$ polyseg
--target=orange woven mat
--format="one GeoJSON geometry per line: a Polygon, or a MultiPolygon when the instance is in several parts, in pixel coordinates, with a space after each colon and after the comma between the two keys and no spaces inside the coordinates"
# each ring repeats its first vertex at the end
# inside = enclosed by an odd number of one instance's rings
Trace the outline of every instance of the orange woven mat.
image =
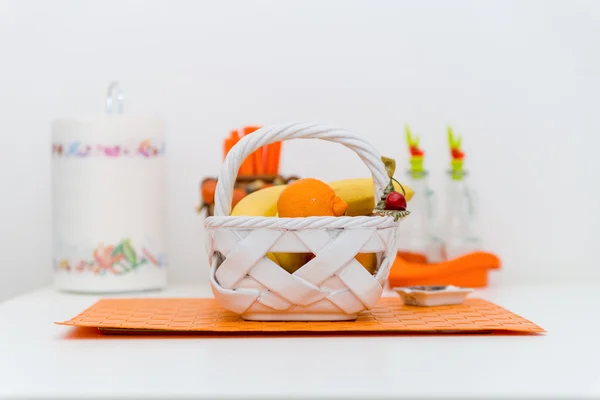
{"type": "Polygon", "coordinates": [[[213,299],[163,299],[159,298],[121,299],[103,299],[72,319],[56,324],[81,327],[92,327],[107,331],[154,332],[168,332],[245,333],[309,333],[313,332],[328,333],[366,333],[373,334],[396,333],[469,333],[502,331],[506,332],[533,333],[546,332],[541,327],[497,305],[481,299],[468,299],[461,305],[430,307],[405,306],[399,297],[381,299],[372,310],[361,313],[356,321],[336,322],[260,322],[244,321],[235,314],[225,310],[213,299]]]}

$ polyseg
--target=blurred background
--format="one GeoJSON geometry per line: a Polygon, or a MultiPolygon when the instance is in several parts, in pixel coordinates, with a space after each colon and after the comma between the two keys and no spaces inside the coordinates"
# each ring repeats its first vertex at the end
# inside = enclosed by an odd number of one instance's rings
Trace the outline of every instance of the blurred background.
{"type": "MultiPolygon", "coordinates": [[[[168,148],[169,282],[207,283],[207,267],[202,219],[196,212],[201,178],[218,174],[222,157],[222,143],[229,130],[250,124],[264,125],[292,120],[308,120],[340,126],[365,136],[385,155],[396,158],[400,171],[409,164],[403,125],[407,124],[420,136],[433,188],[437,190],[449,165],[446,124],[464,137],[465,165],[475,189],[485,247],[502,257],[503,269],[492,276],[494,285],[534,282],[590,281],[600,279],[594,248],[600,235],[600,216],[598,212],[600,125],[597,100],[600,89],[600,2],[592,1],[189,1],[0,1],[0,180],[3,192],[0,202],[0,300],[52,281],[52,259],[50,187],[50,121],[56,118],[103,114],[107,82],[118,79],[125,90],[125,115],[156,115],[166,120],[168,148]]],[[[284,143],[281,172],[330,180],[369,174],[356,155],[341,146],[309,140],[284,143]],[[327,157],[312,157],[314,149],[327,152],[327,157]]]]}

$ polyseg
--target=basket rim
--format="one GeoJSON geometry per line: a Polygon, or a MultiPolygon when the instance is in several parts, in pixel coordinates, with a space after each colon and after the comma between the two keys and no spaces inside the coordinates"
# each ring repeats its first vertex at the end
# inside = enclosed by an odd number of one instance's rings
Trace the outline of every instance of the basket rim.
{"type": "Polygon", "coordinates": [[[258,216],[212,216],[205,219],[204,226],[208,229],[231,228],[250,229],[254,228],[298,230],[299,229],[341,229],[374,228],[392,228],[397,226],[400,221],[411,213],[406,210],[403,215],[396,220],[393,216],[385,215],[361,216],[342,216],[338,217],[332,216],[298,217],[293,218],[289,217],[282,218],[273,216],[272,217],[258,216]]]}

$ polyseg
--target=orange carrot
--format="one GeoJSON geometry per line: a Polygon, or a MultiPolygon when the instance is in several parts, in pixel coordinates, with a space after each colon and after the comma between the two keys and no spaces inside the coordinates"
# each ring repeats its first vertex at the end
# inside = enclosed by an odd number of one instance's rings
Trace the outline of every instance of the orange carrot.
{"type": "Polygon", "coordinates": [[[263,156],[264,162],[264,166],[265,174],[269,175],[273,175],[275,174],[274,167],[274,159],[275,153],[274,148],[275,143],[274,143],[267,145],[265,149],[265,153],[263,156]]]}
{"type": "Polygon", "coordinates": [[[279,172],[280,158],[282,142],[276,142],[271,145],[272,147],[273,145],[271,152],[271,164],[270,168],[272,172],[271,173],[276,176],[279,172]]]}
{"type": "Polygon", "coordinates": [[[266,147],[264,146],[255,151],[253,156],[254,166],[254,174],[257,175],[263,175],[265,171],[264,170],[263,154],[266,149],[266,147]]]}
{"type": "MultiPolygon", "coordinates": [[[[262,148],[253,153],[245,160],[240,169],[239,175],[254,175],[262,173],[262,148]],[[248,166],[245,164],[249,164],[248,166]],[[243,174],[242,169],[244,172],[243,174]]],[[[258,126],[246,126],[243,130],[243,136],[247,135],[261,128],[258,126]]]]}
{"type": "MultiPolygon", "coordinates": [[[[249,176],[253,175],[254,170],[253,161],[253,157],[251,154],[245,161],[244,159],[238,171],[238,175],[243,176],[249,176]]],[[[240,137],[241,136],[243,136],[247,134],[246,129],[244,129],[241,133],[240,137]]]]}
{"type": "Polygon", "coordinates": [[[237,142],[239,138],[237,130],[232,130],[229,137],[225,139],[224,144],[224,157],[223,155],[224,159],[228,153],[231,149],[237,142]]]}
{"type": "Polygon", "coordinates": [[[262,158],[263,173],[267,175],[270,175],[269,171],[270,161],[269,163],[271,151],[270,150],[271,147],[272,146],[268,145],[263,147],[262,158]]]}
{"type": "Polygon", "coordinates": [[[238,175],[243,176],[249,176],[253,175],[253,163],[252,156],[249,156],[242,164],[238,172],[238,175]]]}

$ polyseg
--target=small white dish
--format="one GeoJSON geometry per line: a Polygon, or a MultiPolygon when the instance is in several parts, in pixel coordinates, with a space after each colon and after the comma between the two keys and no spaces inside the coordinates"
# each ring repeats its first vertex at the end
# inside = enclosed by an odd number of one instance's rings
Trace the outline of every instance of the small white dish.
{"type": "Polygon", "coordinates": [[[405,305],[416,306],[437,306],[462,304],[470,292],[471,293],[475,289],[458,287],[451,285],[437,285],[435,286],[423,286],[401,287],[393,288],[394,291],[400,295],[405,305]]]}

